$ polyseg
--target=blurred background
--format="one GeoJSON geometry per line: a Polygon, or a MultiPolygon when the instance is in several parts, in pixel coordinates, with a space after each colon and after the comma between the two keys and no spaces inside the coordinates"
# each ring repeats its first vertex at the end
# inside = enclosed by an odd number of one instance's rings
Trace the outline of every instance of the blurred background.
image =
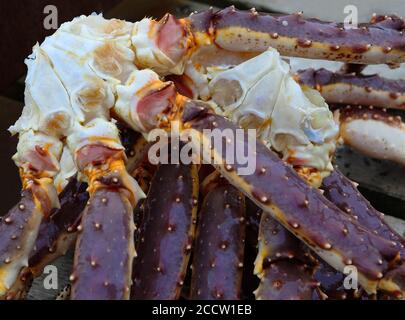
{"type": "MultiPolygon", "coordinates": [[[[113,17],[133,21],[140,20],[145,16],[162,17],[166,11],[180,17],[187,15],[193,11],[206,9],[212,6],[218,9],[234,4],[238,9],[248,9],[253,6],[260,11],[283,13],[302,11],[306,16],[326,20],[343,21],[347,14],[344,9],[347,5],[355,5],[358,11],[359,22],[366,22],[374,12],[380,14],[395,14],[405,16],[405,0],[298,0],[251,0],[247,1],[215,0],[88,0],[77,1],[70,0],[19,0],[15,1],[1,1],[0,6],[1,23],[0,36],[1,40],[0,45],[0,158],[2,170],[0,189],[1,204],[0,216],[18,201],[20,184],[17,169],[11,159],[16,147],[16,138],[11,138],[7,129],[20,115],[23,105],[24,78],[26,70],[24,59],[31,53],[32,47],[36,42],[42,42],[46,36],[52,34],[55,30],[45,28],[44,21],[50,12],[45,10],[50,4],[57,8],[57,25],[70,20],[77,15],[102,12],[107,19],[113,17]]],[[[392,164],[388,164],[365,158],[345,149],[343,154],[338,154],[338,161],[346,174],[360,183],[362,190],[377,208],[394,215],[403,216],[405,199],[405,184],[397,180],[400,175],[405,176],[405,169],[392,164]],[[370,165],[373,169],[367,170],[370,165]]],[[[382,66],[371,68],[368,72],[386,73],[393,77],[405,77],[403,68],[394,71],[382,66]]],[[[320,61],[306,61],[299,59],[290,59],[294,69],[310,66],[321,67],[320,61]]],[[[339,68],[338,64],[327,64],[332,69],[339,68]]]]}

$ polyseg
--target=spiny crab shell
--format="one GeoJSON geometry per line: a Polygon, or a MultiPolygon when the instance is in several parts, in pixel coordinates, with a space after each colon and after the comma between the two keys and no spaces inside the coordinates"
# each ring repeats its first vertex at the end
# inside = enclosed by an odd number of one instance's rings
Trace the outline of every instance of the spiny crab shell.
{"type": "MultiPolygon", "coordinates": [[[[109,114],[111,109],[138,131],[145,131],[145,125],[141,122],[136,108],[129,107],[137,104],[142,97],[142,88],[150,90],[151,83],[168,73],[180,73],[193,66],[193,54],[184,57],[174,66],[172,60],[159,48],[158,23],[154,20],[145,18],[139,22],[133,23],[115,19],[107,20],[100,15],[82,16],[64,24],[41,44],[34,47],[34,52],[26,61],[28,68],[26,83],[26,106],[20,119],[10,128],[10,132],[24,137],[31,130],[37,130],[48,134],[43,140],[67,135],[69,148],[74,155],[93,136],[102,136],[105,144],[114,149],[119,149],[118,134],[115,125],[111,123],[109,114]],[[151,69],[139,70],[137,66],[149,65],[151,69]]],[[[334,151],[338,129],[324,100],[316,91],[308,89],[303,91],[291,76],[288,64],[282,60],[276,50],[270,48],[263,53],[239,65],[199,66],[199,77],[205,79],[204,87],[209,89],[208,97],[194,88],[194,97],[201,97],[213,103],[217,111],[232,119],[244,127],[257,128],[261,139],[283,155],[283,159],[296,166],[314,167],[321,175],[313,183],[318,186],[322,177],[332,170],[331,157],[334,151]]],[[[44,145],[51,145],[56,164],[62,153],[58,142],[44,142],[44,145]]],[[[20,143],[16,159],[31,147],[25,145],[23,137],[20,143]]],[[[198,50],[194,48],[195,56],[198,50]]]]}

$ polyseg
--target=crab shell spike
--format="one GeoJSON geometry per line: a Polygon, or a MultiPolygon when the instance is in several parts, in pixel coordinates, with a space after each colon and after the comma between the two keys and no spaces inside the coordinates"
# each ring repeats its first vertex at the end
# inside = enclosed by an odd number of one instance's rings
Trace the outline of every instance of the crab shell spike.
{"type": "Polygon", "coordinates": [[[64,255],[70,247],[74,244],[77,235],[76,228],[81,218],[81,215],[87,203],[89,197],[86,191],[87,184],[79,181],[73,176],[70,180],[59,196],[60,208],[53,211],[49,218],[44,220],[41,224],[38,235],[35,242],[34,248],[31,253],[29,259],[29,268],[35,278],[42,273],[43,268],[58,257],[64,255]]]}
{"type": "Polygon", "coordinates": [[[258,240],[259,244],[258,254],[255,263],[255,274],[260,278],[260,282],[259,286],[255,292],[256,299],[261,300],[269,300],[280,299],[284,300],[295,299],[304,300],[315,299],[319,299],[319,290],[313,275],[316,269],[316,260],[303,248],[302,243],[281,225],[267,212],[263,212],[261,217],[258,240]]]}
{"type": "Polygon", "coordinates": [[[41,222],[44,216],[49,214],[50,209],[57,206],[57,200],[52,197],[57,197],[53,187],[52,180],[48,178],[37,179],[35,184],[30,183],[22,192],[22,197],[19,203],[12,208],[4,218],[0,222],[0,235],[1,240],[0,255],[0,298],[5,298],[9,299],[14,298],[14,292],[19,285],[15,284],[21,280],[19,276],[23,268],[28,267],[28,259],[35,242],[41,222]]]}
{"type": "Polygon", "coordinates": [[[190,288],[190,299],[216,300],[231,300],[240,299],[242,282],[244,251],[245,227],[244,219],[245,215],[245,206],[243,194],[236,189],[225,180],[220,178],[218,184],[213,186],[204,199],[199,215],[199,220],[197,230],[196,242],[192,264],[192,274],[190,288]]]}
{"type": "Polygon", "coordinates": [[[324,22],[314,19],[306,19],[301,15],[294,14],[273,16],[268,14],[259,14],[252,19],[252,13],[248,11],[242,11],[229,8],[217,12],[207,11],[189,17],[192,31],[199,43],[208,38],[220,48],[232,51],[255,52],[261,52],[270,47],[277,49],[282,55],[333,60],[365,64],[375,64],[379,63],[396,64],[405,61],[405,39],[401,34],[401,32],[383,24],[366,24],[361,26],[367,28],[346,29],[340,24],[329,22],[324,22]]]}
{"type": "Polygon", "coordinates": [[[196,219],[197,207],[193,200],[198,198],[198,173],[195,165],[177,165],[161,164],[157,170],[151,184],[144,206],[145,222],[141,231],[143,240],[138,245],[138,254],[133,267],[133,284],[131,290],[131,299],[160,299],[165,300],[178,299],[184,282],[196,225],[192,222],[196,219]]]}
{"type": "Polygon", "coordinates": [[[134,228],[132,206],[125,193],[118,189],[105,187],[97,189],[94,193],[90,193],[90,202],[82,215],[82,230],[79,234],[76,247],[73,272],[71,277],[72,283],[72,299],[81,300],[85,299],[110,300],[120,300],[129,298],[132,266],[132,261],[135,256],[133,237],[134,228]]]}
{"type": "Polygon", "coordinates": [[[348,73],[335,73],[326,69],[322,68],[317,70],[313,69],[308,69],[300,70],[296,73],[295,78],[300,84],[314,88],[320,91],[322,95],[328,103],[345,104],[372,106],[405,110],[405,79],[396,79],[398,80],[383,78],[376,74],[372,75],[367,75],[348,73]]]}
{"type": "Polygon", "coordinates": [[[358,106],[350,106],[350,107],[337,110],[339,116],[340,128],[340,135],[345,143],[355,149],[368,156],[373,158],[390,160],[405,165],[405,124],[400,117],[391,115],[383,110],[375,108],[365,108],[358,106]],[[374,146],[371,148],[368,146],[374,146]]]}
{"type": "Polygon", "coordinates": [[[221,154],[215,146],[211,149],[205,129],[214,129],[213,122],[216,128],[232,130],[235,137],[237,128],[233,123],[221,116],[215,115],[207,105],[200,102],[190,101],[185,105],[183,117],[184,127],[190,129],[196,135],[192,142],[208,146],[203,152],[206,161],[214,162],[214,165],[229,182],[242,191],[263,210],[268,211],[285,227],[303,241],[323,259],[339,271],[343,271],[347,260],[351,258],[359,273],[359,281],[366,290],[371,293],[376,292],[379,280],[387,272],[389,263],[394,261],[398,254],[398,250],[392,247],[392,243],[363,228],[324,197],[321,193],[304,182],[291,167],[287,165],[273,152],[260,142],[253,142],[245,130],[243,140],[237,139],[235,147],[251,156],[248,162],[255,164],[255,173],[248,175],[237,174],[246,166],[239,163],[234,164],[232,170],[227,170],[224,165],[226,157],[223,149],[221,154]],[[266,175],[259,172],[264,166],[267,170],[266,175]],[[349,233],[343,234],[342,229],[347,229],[349,233]],[[290,190],[286,194],[283,190],[290,190]]]}
{"type": "Polygon", "coordinates": [[[405,251],[403,248],[405,242],[404,238],[395,231],[387,224],[383,218],[383,214],[375,209],[366,198],[362,196],[352,181],[347,178],[336,168],[328,177],[323,180],[322,188],[324,191],[324,196],[343,211],[350,215],[356,215],[358,223],[382,237],[388,240],[395,242],[401,251],[401,258],[405,259],[405,251]]]}

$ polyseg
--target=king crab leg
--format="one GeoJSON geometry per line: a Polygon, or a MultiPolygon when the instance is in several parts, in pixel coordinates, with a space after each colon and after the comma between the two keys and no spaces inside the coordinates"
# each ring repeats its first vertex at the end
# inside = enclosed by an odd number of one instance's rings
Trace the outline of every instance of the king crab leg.
{"type": "MultiPolygon", "coordinates": [[[[384,221],[382,213],[377,211],[358,191],[354,183],[347,178],[336,168],[328,177],[324,179],[322,187],[325,197],[328,199],[342,210],[355,219],[363,226],[371,230],[376,234],[395,243],[397,248],[399,248],[401,261],[404,260],[405,254],[404,246],[405,242],[404,238],[398,234],[384,221]]],[[[404,263],[402,262],[402,266],[396,270],[392,271],[387,278],[402,277],[405,275],[404,263]]],[[[389,290],[392,296],[401,297],[401,289],[397,286],[389,290]]]]}
{"type": "Polygon", "coordinates": [[[290,291],[291,286],[283,287],[284,281],[277,281],[273,283],[265,276],[274,277],[279,271],[279,277],[283,278],[298,278],[310,280],[311,285],[305,287],[306,289],[301,293],[307,293],[303,296],[312,296],[311,292],[316,293],[315,298],[343,300],[349,297],[358,298],[358,292],[346,290],[343,285],[343,281],[346,276],[342,273],[334,269],[320,258],[313,256],[305,246],[279,223],[272,219],[270,214],[266,213],[266,218],[261,218],[263,213],[258,207],[251,202],[248,202],[250,208],[247,212],[248,216],[248,226],[247,230],[253,233],[248,239],[248,243],[252,246],[257,247],[257,236],[260,227],[259,244],[262,248],[257,255],[255,273],[265,279],[260,283],[261,289],[256,292],[263,299],[272,299],[283,296],[287,298],[302,296],[297,294],[297,287],[290,291]],[[277,265],[274,268],[265,274],[264,269],[269,267],[272,262],[277,265]],[[320,287],[314,286],[317,280],[320,287]],[[262,220],[264,225],[260,226],[262,220]],[[277,263],[281,260],[282,263],[277,263]]]}
{"type": "Polygon", "coordinates": [[[345,29],[343,25],[330,22],[324,22],[314,19],[304,19],[301,13],[274,16],[256,12],[253,8],[250,12],[237,10],[233,6],[217,12],[211,10],[192,15],[189,19],[193,33],[199,44],[212,43],[228,51],[260,52],[265,51],[269,46],[274,48],[284,55],[343,61],[348,62],[366,64],[384,63],[391,64],[397,64],[405,60],[404,20],[394,16],[388,17],[377,16],[373,17],[370,23],[359,25],[358,29],[345,29]]]}
{"type": "Polygon", "coordinates": [[[194,236],[197,210],[198,186],[198,175],[196,165],[175,165],[161,164],[157,170],[151,184],[144,206],[145,221],[140,235],[141,240],[138,246],[138,258],[135,259],[133,269],[133,284],[131,290],[131,299],[178,299],[183,285],[194,236]]]}
{"type": "MultiPolygon", "coordinates": [[[[79,148],[76,143],[69,142],[75,147],[76,161],[79,171],[86,175],[88,182],[89,201],[83,214],[81,224],[78,228],[79,233],[75,251],[74,268],[70,279],[72,283],[72,299],[128,299],[130,294],[130,287],[133,257],[136,255],[134,247],[134,232],[133,209],[136,204],[143,196],[143,192],[126,170],[125,163],[126,156],[123,149],[113,149],[100,140],[99,136],[95,144],[89,143],[79,148]]],[[[118,143],[118,135],[116,135],[115,143],[118,143]]],[[[90,127],[90,131],[95,127],[90,127]]]]}
{"type": "MultiPolygon", "coordinates": [[[[59,195],[60,208],[53,209],[49,217],[42,220],[34,247],[30,254],[29,261],[29,266],[23,269],[20,273],[18,280],[8,292],[7,297],[10,299],[22,299],[28,291],[31,284],[31,280],[41,274],[45,266],[66,253],[69,248],[75,243],[77,236],[77,227],[80,222],[82,212],[88,200],[88,195],[86,191],[87,184],[79,181],[74,176],[77,171],[69,152],[64,149],[61,159],[62,170],[58,174],[55,179],[56,190],[62,190],[59,195]]],[[[127,129],[122,128],[121,133],[121,139],[126,147],[126,151],[129,157],[128,165],[133,170],[141,165],[139,159],[146,148],[144,141],[140,134],[127,129]]]]}
{"type": "Polygon", "coordinates": [[[39,132],[29,131],[20,134],[20,139],[18,147],[18,152],[14,158],[17,164],[20,168],[20,174],[23,186],[21,201],[13,208],[8,213],[0,223],[1,244],[0,249],[0,298],[13,299],[13,293],[19,285],[19,276],[22,269],[28,266],[29,255],[34,246],[35,241],[43,218],[49,216],[53,208],[57,208],[59,204],[56,191],[53,182],[53,177],[56,173],[58,169],[58,161],[62,150],[61,145],[57,138],[47,137],[39,132]]]}
{"type": "MultiPolygon", "coordinates": [[[[399,253],[394,244],[375,235],[344,214],[335,206],[323,197],[319,191],[312,188],[301,180],[297,174],[289,167],[284,164],[275,154],[260,143],[256,143],[256,170],[254,175],[241,176],[236,173],[240,165],[225,165],[225,155],[220,153],[214,148],[210,154],[218,165],[216,167],[226,179],[242,191],[262,209],[270,212],[280,223],[303,241],[320,256],[336,269],[343,271],[344,266],[353,264],[359,271],[359,280],[363,287],[370,293],[374,293],[378,287],[380,281],[388,271],[389,265],[396,261],[399,253]],[[289,197],[279,190],[289,190],[289,197]],[[317,227],[322,220],[322,226],[317,227]]],[[[189,102],[185,109],[183,119],[185,127],[194,130],[201,140],[206,139],[202,129],[227,128],[233,130],[237,128],[233,123],[213,113],[200,103],[189,102]]],[[[243,144],[245,150],[253,147],[249,141],[246,132],[243,144]]]]}
{"type": "Polygon", "coordinates": [[[363,226],[371,230],[376,234],[384,238],[397,243],[397,247],[401,249],[401,258],[405,257],[405,253],[404,248],[405,240],[384,221],[384,215],[373,207],[371,205],[368,200],[361,195],[354,182],[351,181],[347,178],[336,168],[328,177],[326,177],[323,181],[321,188],[324,192],[324,196],[342,210],[359,222],[363,226]]]}
{"type": "Polygon", "coordinates": [[[377,75],[368,75],[348,73],[335,73],[324,68],[316,70],[312,69],[299,70],[294,78],[302,85],[306,85],[318,90],[328,103],[337,104],[361,105],[397,109],[401,110],[405,109],[405,80],[401,79],[396,80],[384,78],[377,75]]]}
{"type": "MultiPolygon", "coordinates": [[[[285,166],[281,160],[263,145],[259,144],[257,154],[259,163],[256,168],[271,166],[277,168],[275,172],[283,172],[275,177],[265,174],[239,177],[233,169],[229,170],[223,164],[216,167],[230,182],[243,191],[265,211],[273,210],[275,215],[283,225],[305,242],[323,258],[335,268],[342,271],[345,265],[354,263],[360,271],[361,282],[368,292],[375,292],[381,279],[388,270],[389,265],[397,260],[398,250],[392,246],[392,243],[377,236],[368,231],[349,218],[319,193],[300,180],[290,168],[285,166]],[[316,218],[312,221],[308,219],[309,215],[302,212],[298,212],[293,203],[284,201],[283,195],[278,194],[277,190],[263,191],[270,185],[276,185],[282,189],[292,191],[291,186],[297,187],[298,202],[296,206],[302,211],[310,210],[312,200],[317,203],[316,218]],[[315,227],[318,219],[329,222],[330,226],[321,230],[315,227]],[[365,245],[369,251],[358,250],[365,245]],[[276,205],[272,204],[275,196],[278,197],[276,205]],[[335,219],[340,224],[340,229],[336,227],[335,219]],[[273,181],[266,181],[271,178],[277,178],[273,181]]],[[[193,130],[202,142],[205,139],[203,129],[215,129],[236,128],[231,122],[227,122],[223,117],[207,111],[205,104],[198,102],[187,102],[188,100],[181,96],[173,97],[174,93],[167,95],[166,93],[161,95],[165,100],[172,95],[171,102],[172,108],[167,108],[168,103],[161,103],[160,107],[148,108],[141,103],[130,103],[138,114],[138,119],[148,119],[148,125],[154,124],[149,121],[155,119],[154,126],[167,126],[167,119],[176,119],[176,115],[181,115],[184,128],[193,130]],[[181,109],[185,105],[192,105],[188,108],[181,109]],[[148,117],[143,116],[147,111],[148,117]]],[[[215,149],[212,155],[217,163],[224,163],[223,154],[216,154],[215,149]]],[[[171,85],[164,85],[166,91],[171,85]]],[[[128,123],[136,118],[132,117],[128,123]]],[[[244,146],[246,149],[250,144],[244,146]]]]}
{"type": "Polygon", "coordinates": [[[338,109],[335,113],[340,126],[340,135],[344,143],[373,158],[391,160],[401,164],[405,164],[405,157],[402,146],[405,142],[405,125],[400,117],[389,114],[385,108],[403,109],[405,88],[405,81],[384,79],[376,75],[367,76],[359,74],[355,75],[351,74],[334,73],[324,69],[315,70],[309,69],[299,71],[295,78],[304,86],[309,86],[317,89],[329,103],[349,103],[345,108],[340,105],[331,106],[338,109]],[[351,105],[349,104],[363,104],[367,107],[351,105]],[[383,109],[374,108],[376,106],[383,107],[383,109]]]}
{"type": "Polygon", "coordinates": [[[86,184],[78,181],[73,177],[63,190],[59,196],[60,208],[53,210],[48,218],[43,219],[33,248],[29,255],[28,266],[21,271],[18,280],[8,292],[7,298],[12,299],[21,299],[29,289],[32,279],[42,274],[43,268],[58,257],[64,255],[67,251],[74,243],[76,239],[76,228],[80,220],[81,214],[86,204],[88,197],[86,190],[86,184]]]}
{"type": "Polygon", "coordinates": [[[72,178],[67,185],[59,195],[60,208],[55,210],[48,219],[44,220],[40,227],[39,233],[29,259],[29,268],[35,278],[42,273],[44,267],[59,256],[64,255],[67,251],[74,243],[76,239],[76,229],[80,221],[82,212],[88,200],[88,195],[86,191],[87,186],[84,182],[79,182],[76,178],[72,178]]]}
{"type": "Polygon", "coordinates": [[[192,263],[192,270],[190,299],[202,299],[207,300],[218,299],[231,300],[240,299],[242,280],[244,247],[245,239],[245,214],[244,195],[228,183],[217,176],[216,180],[211,182],[203,201],[199,214],[199,219],[195,243],[195,250],[192,263]]]}
{"type": "Polygon", "coordinates": [[[255,264],[255,274],[259,276],[260,280],[260,284],[255,293],[256,299],[261,300],[302,300],[323,299],[327,297],[319,290],[320,284],[314,278],[314,274],[317,268],[317,262],[299,240],[272,218],[270,213],[263,212],[261,218],[259,233],[259,249],[255,264]]]}
{"type": "Polygon", "coordinates": [[[384,110],[371,107],[353,106],[348,106],[342,108],[337,111],[338,119],[340,126],[340,135],[344,143],[366,155],[373,158],[390,160],[400,164],[405,165],[405,150],[403,146],[405,145],[405,125],[400,116],[395,116],[391,115],[384,110]]]}

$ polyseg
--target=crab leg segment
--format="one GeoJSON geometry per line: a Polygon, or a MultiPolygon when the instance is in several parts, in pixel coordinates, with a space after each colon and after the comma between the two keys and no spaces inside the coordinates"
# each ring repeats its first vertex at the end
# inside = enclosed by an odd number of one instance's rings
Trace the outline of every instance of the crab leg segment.
{"type": "Polygon", "coordinates": [[[256,299],[261,300],[291,300],[289,299],[301,300],[320,299],[319,283],[312,277],[315,271],[316,262],[301,244],[299,240],[272,218],[269,212],[262,213],[259,231],[259,249],[255,264],[255,272],[261,280],[259,286],[255,292],[256,299]]]}
{"type": "Polygon", "coordinates": [[[352,28],[345,29],[343,25],[330,22],[324,22],[314,19],[305,19],[301,13],[275,16],[259,13],[254,10],[248,11],[236,10],[233,6],[217,12],[211,10],[190,16],[191,27],[198,43],[205,44],[214,43],[221,48],[232,51],[255,52],[263,52],[269,47],[277,49],[282,55],[343,61],[364,64],[374,64],[378,63],[397,64],[405,60],[405,44],[404,29],[395,24],[389,22],[395,21],[403,25],[403,20],[396,17],[389,17],[385,20],[374,18],[371,23],[359,25],[358,29],[352,28]]]}
{"type": "Polygon", "coordinates": [[[184,280],[195,231],[195,223],[197,207],[198,187],[198,173],[195,165],[175,165],[161,164],[157,170],[152,182],[144,207],[145,220],[141,236],[141,241],[138,246],[138,257],[134,260],[133,275],[133,283],[131,294],[131,299],[161,299],[165,300],[178,299],[184,280]]]}
{"type": "Polygon", "coordinates": [[[296,80],[301,84],[317,89],[328,103],[364,105],[398,109],[405,109],[405,80],[401,79],[396,80],[383,78],[378,75],[369,75],[341,73],[335,73],[323,68],[317,70],[311,69],[299,70],[295,76],[296,80]]]}
{"type": "Polygon", "coordinates": [[[324,192],[324,196],[342,210],[355,219],[364,227],[372,231],[376,234],[384,238],[392,241],[396,243],[399,250],[401,250],[401,258],[405,257],[405,252],[403,248],[405,243],[405,239],[394,231],[384,220],[383,213],[379,212],[373,207],[371,205],[368,200],[363,197],[357,189],[355,184],[343,175],[337,168],[327,177],[323,180],[322,189],[324,192]],[[404,257],[402,255],[403,252],[404,257]]]}
{"type": "Polygon", "coordinates": [[[90,203],[83,214],[83,221],[80,227],[83,231],[78,240],[75,258],[75,267],[71,278],[73,282],[72,291],[72,299],[124,299],[129,297],[129,289],[132,260],[135,255],[133,244],[133,221],[131,204],[122,192],[114,188],[105,187],[91,193],[90,203]]]}
{"type": "Polygon", "coordinates": [[[29,259],[29,268],[35,277],[41,274],[45,266],[56,258],[66,253],[68,249],[72,246],[76,239],[76,229],[80,221],[81,215],[88,200],[88,195],[86,191],[87,184],[80,182],[75,178],[72,178],[59,196],[60,208],[53,211],[49,218],[44,220],[41,225],[39,231],[34,247],[29,259]]]}
{"type": "MultiPolygon", "coordinates": [[[[42,219],[36,239],[28,261],[28,267],[23,268],[20,272],[18,279],[10,290],[8,291],[7,298],[22,299],[29,288],[33,277],[39,276],[42,272],[44,267],[59,256],[64,255],[74,242],[76,238],[75,228],[80,219],[80,215],[87,201],[86,187],[84,183],[80,183],[76,179],[72,179],[63,191],[59,196],[60,207],[52,211],[49,217],[42,219]]],[[[21,201],[18,207],[22,208],[24,204],[21,201]]],[[[22,216],[20,217],[26,219],[26,217],[22,216]]]]}
{"type": "MultiPolygon", "coordinates": [[[[398,255],[398,251],[394,244],[370,232],[365,229],[322,196],[320,192],[302,181],[293,169],[280,160],[278,156],[261,143],[253,143],[245,131],[243,141],[235,140],[237,148],[247,154],[254,154],[251,160],[255,165],[254,173],[250,175],[241,175],[237,172],[246,166],[239,163],[232,164],[226,164],[226,156],[223,151],[215,147],[211,150],[204,150],[207,161],[213,158],[215,167],[234,185],[242,191],[262,209],[270,212],[285,227],[297,236],[326,261],[336,269],[342,271],[346,265],[353,265],[357,267],[359,274],[359,281],[368,292],[375,292],[378,286],[379,281],[388,270],[389,264],[394,261],[398,255]]],[[[231,129],[236,137],[237,126],[224,118],[214,114],[204,104],[191,101],[186,104],[183,119],[185,128],[191,129],[204,145],[210,146],[208,134],[202,129],[231,129]]]]}
{"type": "MultiPolygon", "coordinates": [[[[383,219],[383,214],[374,209],[370,204],[358,191],[354,183],[344,176],[339,170],[335,169],[328,177],[324,179],[322,187],[325,197],[338,206],[343,211],[354,218],[364,227],[372,231],[378,235],[393,242],[400,252],[401,261],[403,261],[405,256],[405,251],[404,247],[405,239],[395,232],[383,219]]],[[[386,290],[394,296],[399,297],[403,296],[403,278],[405,274],[405,268],[403,263],[400,267],[389,272],[380,285],[381,288],[386,290]],[[399,285],[395,285],[396,281],[399,285]]],[[[325,265],[322,271],[327,272],[325,265]]],[[[322,272],[317,273],[322,277],[322,272]]]]}
{"type": "Polygon", "coordinates": [[[88,144],[76,151],[76,155],[80,170],[86,174],[89,182],[88,190],[90,198],[82,217],[82,224],[78,227],[79,233],[75,254],[74,269],[71,276],[72,286],[72,299],[128,299],[130,290],[132,263],[135,253],[133,238],[134,227],[133,216],[133,206],[142,198],[143,193],[128,174],[124,164],[125,155],[123,150],[115,150],[103,145],[94,145],[88,144]]]}
{"type": "Polygon", "coordinates": [[[243,261],[245,237],[245,212],[244,195],[221,178],[211,189],[205,197],[199,215],[199,220],[196,239],[196,243],[192,265],[191,292],[191,299],[220,299],[229,300],[240,299],[240,294],[242,282],[243,261]]]}
{"type": "Polygon", "coordinates": [[[400,116],[393,116],[383,110],[370,107],[352,106],[348,106],[338,110],[340,126],[340,134],[345,144],[350,146],[368,156],[379,159],[386,159],[405,165],[405,125],[400,116]]]}
{"type": "Polygon", "coordinates": [[[329,265],[321,259],[317,259],[319,264],[314,272],[313,277],[320,285],[319,289],[327,296],[327,299],[334,300],[344,300],[350,298],[357,298],[359,291],[357,290],[346,290],[344,287],[344,282],[346,275],[336,270],[329,265]]]}
{"type": "Polygon", "coordinates": [[[58,161],[62,150],[61,144],[57,138],[47,136],[41,133],[30,130],[21,132],[16,154],[13,158],[19,167],[23,186],[21,202],[12,208],[0,223],[0,298],[14,299],[13,292],[18,291],[20,279],[18,278],[22,269],[28,266],[28,259],[35,242],[42,219],[50,215],[52,209],[59,206],[57,195],[53,182],[53,178],[59,169],[58,161]]]}
{"type": "Polygon", "coordinates": [[[52,190],[53,186],[49,178],[45,178],[31,182],[24,188],[20,202],[13,208],[9,212],[0,223],[0,235],[1,240],[0,255],[0,297],[8,299],[16,298],[7,294],[15,290],[10,290],[15,283],[19,281],[18,276],[20,275],[21,269],[28,266],[28,259],[35,242],[38,233],[39,227],[44,215],[49,215],[51,208],[57,205],[57,200],[48,198],[46,190],[52,190]]]}

